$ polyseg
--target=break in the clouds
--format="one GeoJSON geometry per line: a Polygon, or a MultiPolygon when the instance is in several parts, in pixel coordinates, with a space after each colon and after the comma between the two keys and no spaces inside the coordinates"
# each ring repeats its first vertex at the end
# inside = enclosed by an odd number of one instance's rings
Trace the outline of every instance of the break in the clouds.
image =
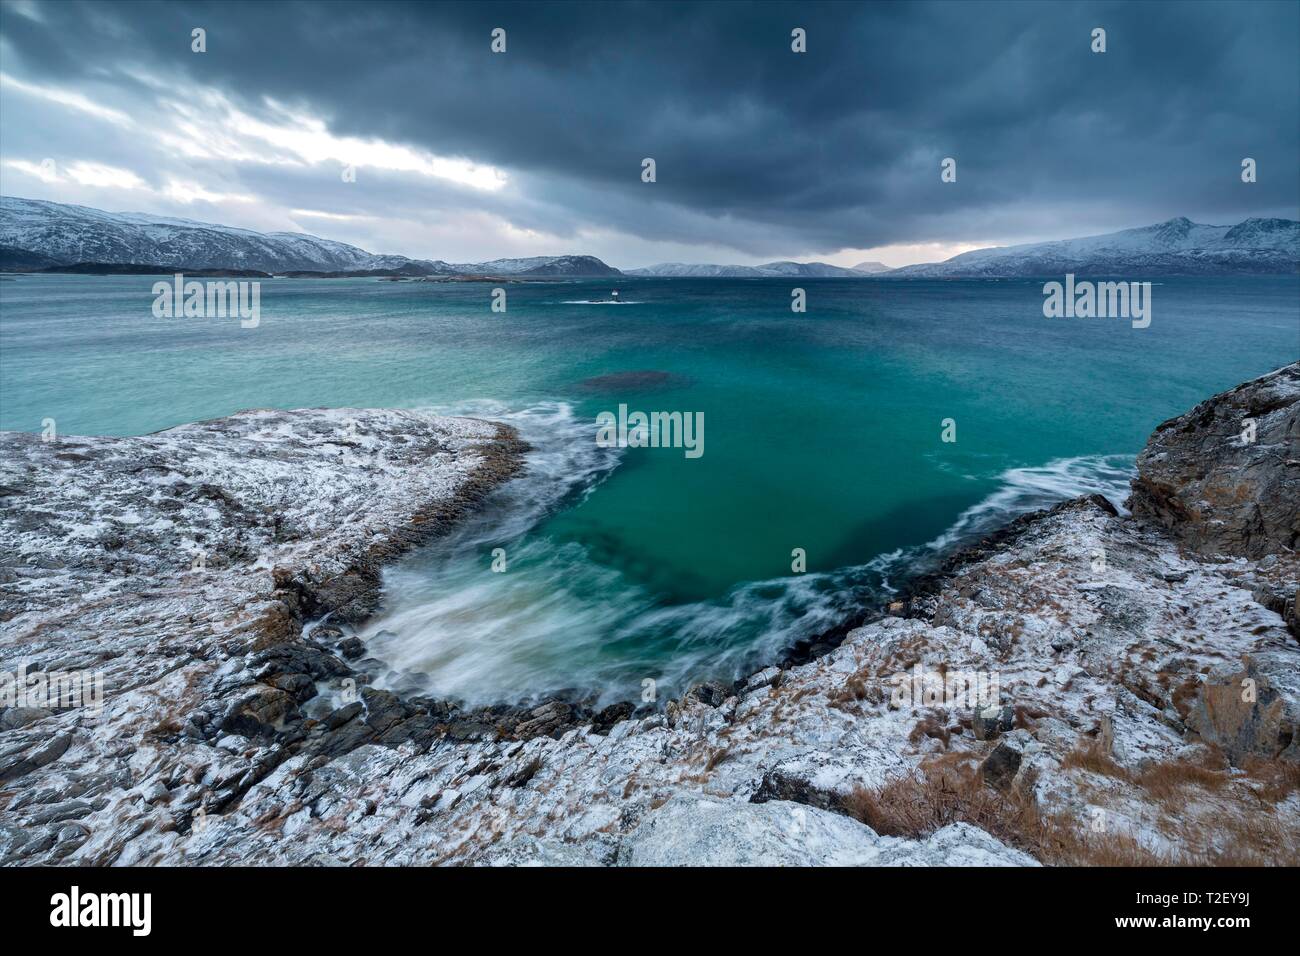
{"type": "Polygon", "coordinates": [[[1220,224],[1254,215],[1300,217],[1300,186],[1292,163],[1300,147],[1300,5],[1292,2],[924,4],[555,3],[499,4],[23,2],[0,5],[0,190],[6,194],[324,235],[376,251],[459,261],[528,254],[590,253],[624,268],[668,260],[754,262],[777,258],[903,263],[939,259],[977,245],[1066,237],[1142,225],[1179,215],[1220,224]],[[1248,156],[1258,161],[1258,183],[1242,184],[1239,163],[1248,156]],[[958,160],[957,183],[940,182],[942,158],[958,160]],[[1106,53],[1091,52],[1091,30],[1106,29],[1106,53]],[[656,159],[657,183],[640,180],[644,157],[656,159]],[[790,50],[795,26],[807,31],[807,53],[790,50]],[[193,29],[206,30],[206,53],[191,52],[193,29]],[[506,53],[489,49],[496,27],[506,29],[506,53]]]}

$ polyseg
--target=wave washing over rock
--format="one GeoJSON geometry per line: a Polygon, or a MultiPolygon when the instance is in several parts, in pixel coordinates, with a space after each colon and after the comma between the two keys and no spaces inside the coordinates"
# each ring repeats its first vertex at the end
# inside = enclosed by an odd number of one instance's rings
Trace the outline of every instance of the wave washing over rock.
{"type": "MultiPolygon", "coordinates": [[[[130,440],[3,435],[0,670],[104,671],[104,711],[9,707],[0,713],[0,862],[104,864],[840,864],[919,865],[1156,862],[1296,862],[1300,857],[1300,648],[1297,644],[1296,474],[1300,466],[1300,366],[1292,365],[1210,400],[1159,428],[1139,462],[1128,515],[1096,493],[1020,518],[952,557],[868,622],[736,683],[706,682],[645,717],[623,704],[590,714],[562,701],[462,712],[444,702],[369,688],[347,660],[357,650],[327,628],[302,631],[313,618],[363,622],[377,606],[380,566],[411,545],[443,530],[521,467],[524,447],[509,429],[478,421],[385,411],[252,412],[130,440]],[[999,703],[948,701],[963,674],[996,678],[999,703]],[[1255,419],[1254,442],[1241,443],[1241,416],[1255,419]]],[[[1021,476],[1028,487],[1056,481],[1047,471],[1021,476]]]]}
{"type": "Polygon", "coordinates": [[[678,697],[695,683],[707,680],[735,681],[778,659],[806,660],[815,647],[869,619],[915,575],[935,568],[948,554],[1024,514],[1081,494],[1098,493],[1122,504],[1133,472],[1131,456],[1090,456],[1056,460],[1040,467],[1007,469],[994,492],[959,515],[950,528],[930,542],[878,555],[863,565],[737,583],[723,595],[698,602],[668,604],[609,564],[595,559],[583,545],[536,532],[540,522],[560,508],[591,495],[619,464],[623,451],[593,446],[590,421],[576,417],[566,403],[545,402],[518,410],[488,401],[435,411],[504,421],[531,445],[526,473],[500,490],[487,508],[438,543],[385,572],[383,608],[361,626],[339,630],[339,638],[358,637],[367,657],[356,666],[372,677],[371,686],[402,694],[446,698],[478,707],[510,701],[558,699],[576,722],[615,703],[640,700],[646,675],[655,675],[657,697],[678,697]],[[500,546],[510,557],[510,575],[484,574],[485,560],[500,546]]]}

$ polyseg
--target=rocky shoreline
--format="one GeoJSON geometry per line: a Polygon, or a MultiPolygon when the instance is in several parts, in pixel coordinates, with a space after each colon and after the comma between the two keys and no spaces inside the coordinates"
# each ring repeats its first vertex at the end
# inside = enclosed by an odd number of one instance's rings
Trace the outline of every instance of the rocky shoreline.
{"type": "Polygon", "coordinates": [[[905,599],[826,634],[735,685],[709,681],[652,713],[558,699],[472,711],[368,688],[363,646],[335,625],[361,622],[378,606],[381,566],[450,525],[523,466],[526,447],[503,425],[383,410],[256,411],[129,440],[0,435],[0,671],[103,671],[104,710],[10,707],[0,711],[0,862],[8,864],[621,864],[824,863],[1295,862],[1300,844],[1300,646],[1296,641],[1300,481],[1300,367],[1292,365],[1218,396],[1158,427],[1140,461],[1128,518],[1096,496],[1023,517],[915,583],[905,599]],[[1002,704],[976,708],[895,698],[896,675],[995,674],[1002,704]]]}

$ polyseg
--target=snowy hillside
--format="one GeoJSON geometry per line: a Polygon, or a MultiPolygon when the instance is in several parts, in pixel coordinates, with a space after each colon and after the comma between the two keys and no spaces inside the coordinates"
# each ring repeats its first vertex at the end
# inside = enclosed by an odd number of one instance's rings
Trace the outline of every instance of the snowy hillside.
{"type": "Polygon", "coordinates": [[[620,273],[591,256],[536,257],[454,265],[443,261],[418,260],[399,255],[377,255],[348,244],[299,233],[267,233],[195,221],[133,213],[112,213],[88,207],[0,196],[0,268],[29,269],[88,262],[124,264],[142,264],[195,269],[250,269],[273,273],[312,271],[325,272],[392,270],[407,275],[616,275],[620,273]]]}
{"type": "Polygon", "coordinates": [[[1234,226],[1202,225],[1181,217],[1159,224],[1097,236],[1032,244],[975,250],[941,262],[901,267],[888,275],[901,278],[1051,276],[1069,272],[1095,274],[1198,275],[1260,273],[1296,273],[1300,264],[1300,221],[1252,218],[1234,226]]]}

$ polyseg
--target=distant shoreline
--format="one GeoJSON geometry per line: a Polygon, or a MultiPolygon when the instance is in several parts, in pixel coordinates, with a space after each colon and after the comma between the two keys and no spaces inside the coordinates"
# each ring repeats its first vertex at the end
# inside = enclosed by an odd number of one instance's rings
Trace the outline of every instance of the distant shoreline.
{"type": "MultiPolygon", "coordinates": [[[[192,278],[293,279],[373,279],[381,281],[444,284],[464,283],[549,284],[578,281],[749,282],[811,282],[834,281],[904,283],[909,282],[952,282],[1059,281],[1063,273],[1046,273],[1039,275],[931,275],[886,273],[856,276],[678,276],[656,275],[571,275],[535,276],[479,274],[435,275],[410,275],[381,270],[359,270],[327,272],[305,270],[271,273],[249,269],[209,269],[109,263],[79,263],[31,270],[0,270],[0,276],[80,275],[85,276],[172,276],[179,273],[192,278]]],[[[1078,273],[1092,279],[1131,279],[1135,276],[1146,279],[1211,278],[1231,279],[1300,276],[1300,271],[1288,272],[1271,271],[1218,273],[1172,272],[1141,272],[1124,273],[1082,270],[1078,273]]]]}

